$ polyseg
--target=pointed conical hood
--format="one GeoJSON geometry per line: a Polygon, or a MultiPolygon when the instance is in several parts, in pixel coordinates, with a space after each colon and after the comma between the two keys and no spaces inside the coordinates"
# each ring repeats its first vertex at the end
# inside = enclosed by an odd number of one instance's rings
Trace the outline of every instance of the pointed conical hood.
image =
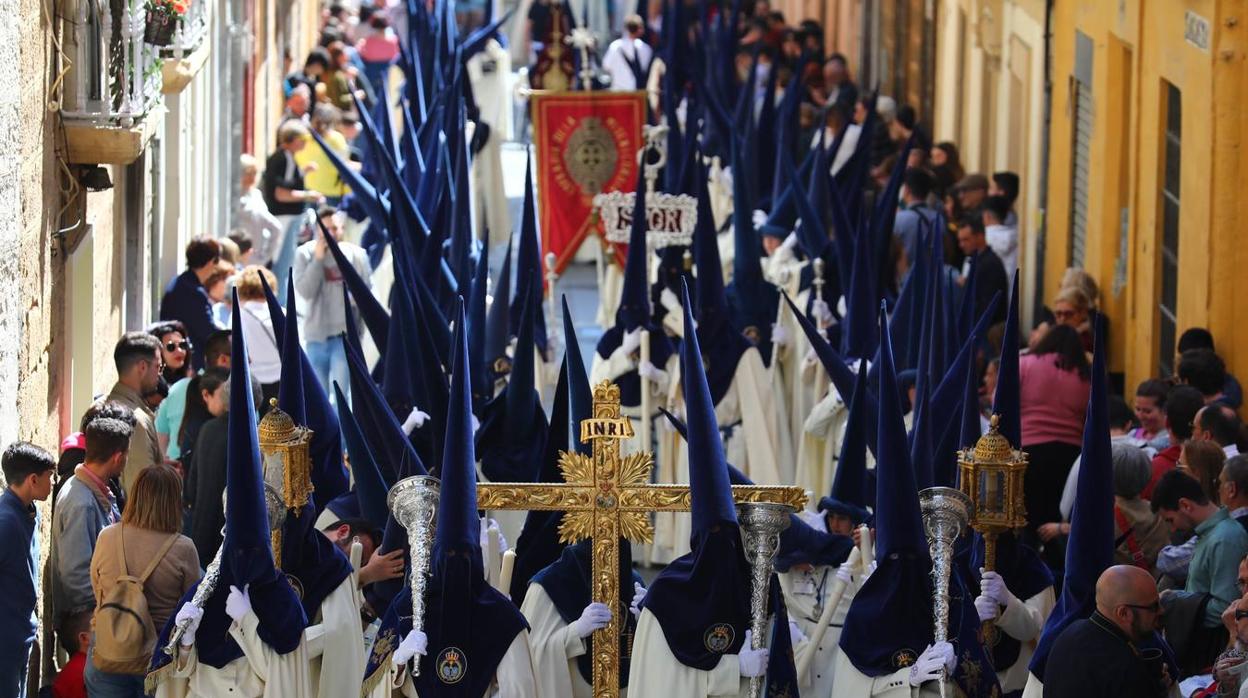
{"type": "Polygon", "coordinates": [[[849,412],[843,441],[830,494],[819,501],[817,510],[846,515],[857,525],[865,522],[869,516],[868,507],[874,507],[875,493],[868,478],[866,463],[867,447],[866,443],[867,433],[865,427],[868,417],[869,404],[867,398],[866,359],[861,359],[854,388],[848,407],[849,412]]]}
{"type": "Polygon", "coordinates": [[[1062,593],[1047,620],[1037,648],[1029,666],[1031,672],[1043,681],[1050,650],[1058,637],[1073,621],[1089,617],[1096,606],[1096,583],[1101,574],[1113,564],[1115,544],[1112,451],[1109,433],[1108,400],[1110,392],[1106,371],[1105,340],[1105,324],[1102,316],[1093,316],[1095,334],[1090,395],[1087,409],[1075,501],[1071,516],[1071,527],[1067,547],[1062,593]]]}
{"type": "Polygon", "coordinates": [[[363,359],[352,344],[344,344],[352,393],[351,398],[353,410],[368,445],[378,460],[378,464],[388,483],[413,475],[424,475],[429,473],[404,432],[401,425],[378,388],[369,375],[363,359]]]}
{"type": "MultiPolygon", "coordinates": [[[[697,317],[696,334],[704,352],[701,363],[709,386],[712,404],[719,404],[728,392],[736,375],[742,356],[754,346],[733,323],[727,303],[717,239],[703,171],[699,179],[698,219],[694,236],[694,255],[697,268],[697,317]]],[[[686,342],[691,333],[686,329],[686,342]]]]}
{"type": "MultiPolygon", "coordinates": [[[[271,546],[270,526],[258,439],[256,414],[249,368],[246,361],[240,361],[231,373],[230,385],[225,504],[226,518],[222,559],[223,576],[237,587],[251,586],[252,598],[267,645],[280,654],[288,653],[299,644],[307,620],[299,600],[275,564],[271,546]]],[[[232,356],[248,356],[240,313],[235,313],[232,322],[232,356]]],[[[227,587],[217,587],[213,595],[225,598],[227,587]]],[[[237,290],[233,290],[233,306],[239,307],[237,290]]]]}
{"type": "Polygon", "coordinates": [[[646,235],[647,221],[644,195],[639,194],[645,191],[643,177],[639,174],[634,205],[620,301],[616,314],[615,323],[626,331],[631,331],[638,327],[650,324],[651,312],[649,297],[648,266],[648,257],[646,235]]]}
{"type": "MultiPolygon", "coordinates": [[[[847,360],[835,350],[807,317],[799,311],[786,294],[784,298],[809,341],[811,346],[833,385],[842,397],[853,394],[857,383],[861,378],[856,376],[850,369],[847,360]]],[[[877,422],[868,418],[865,422],[867,447],[875,456],[877,445],[877,422]]],[[[865,396],[867,415],[878,412],[878,399],[871,391],[870,382],[865,396]]],[[[878,363],[871,368],[872,373],[877,371],[878,363]]],[[[871,373],[864,377],[870,380],[871,373]]]]}
{"type": "Polygon", "coordinates": [[[870,242],[867,235],[860,233],[853,233],[855,238],[853,257],[849,288],[846,299],[847,315],[845,322],[843,353],[850,358],[866,358],[874,356],[878,342],[878,325],[873,311],[879,299],[877,286],[878,272],[875,267],[870,242]]]}
{"type": "Polygon", "coordinates": [[[494,395],[486,360],[487,328],[486,324],[487,312],[486,298],[488,290],[488,251],[483,247],[479,253],[472,283],[467,312],[469,355],[473,370],[473,390],[474,412],[479,414],[482,406],[494,395]]]}
{"type": "Polygon", "coordinates": [[[527,437],[532,424],[535,406],[539,411],[535,381],[534,297],[527,292],[523,294],[521,320],[513,361],[513,369],[505,391],[506,401],[506,438],[510,442],[527,437]]]}
{"type": "Polygon", "coordinates": [[[999,415],[998,430],[1014,448],[1021,448],[1021,420],[1019,362],[1020,335],[1019,326],[1019,275],[1015,270],[1009,307],[1002,342],[996,389],[993,399],[993,413],[999,415]]]}
{"type": "Polygon", "coordinates": [[[881,306],[880,317],[881,337],[879,383],[879,426],[875,517],[878,570],[868,578],[850,606],[840,644],[842,650],[858,670],[872,677],[888,674],[913,662],[933,638],[930,622],[914,622],[918,618],[931,619],[930,557],[922,522],[917,488],[906,447],[904,426],[886,314],[881,306]]]}
{"type": "Polygon", "coordinates": [[[466,553],[480,557],[480,523],[476,501],[476,457],[473,442],[470,388],[466,336],[464,332],[464,313],[461,305],[458,313],[453,340],[454,350],[452,372],[450,404],[447,412],[444,456],[441,472],[441,486],[434,551],[435,558],[440,559],[454,552],[466,553]]]}
{"type": "MultiPolygon", "coordinates": [[[[692,533],[695,538],[723,522],[735,524],[737,520],[727,473],[725,456],[705,371],[702,364],[702,354],[697,333],[689,333],[681,347],[681,371],[687,408],[689,435],[689,453],[692,460],[696,456],[697,464],[689,469],[691,495],[692,533]]],[[[684,318],[687,326],[693,326],[687,289],[683,289],[684,318]]]]}
{"type": "MultiPolygon", "coordinates": [[[[521,229],[516,268],[517,287],[518,291],[526,290],[533,298],[537,312],[533,315],[534,331],[534,340],[538,348],[544,353],[546,349],[546,332],[544,315],[541,311],[543,296],[544,275],[538,234],[535,199],[532,176],[532,165],[531,160],[526,162],[526,177],[521,229]]],[[[511,307],[511,328],[514,334],[519,334],[520,315],[523,311],[523,303],[511,307]]]]}
{"type": "Polygon", "coordinates": [[[507,371],[501,371],[500,359],[506,359],[505,364],[510,366],[510,360],[506,356],[506,350],[510,342],[511,335],[509,327],[512,255],[512,244],[509,240],[499,275],[493,287],[493,299],[488,311],[486,323],[485,356],[486,365],[490,367],[495,378],[504,375],[507,371]]]}
{"type": "MultiPolygon", "coordinates": [[[[558,529],[563,519],[563,513],[558,511],[540,511],[532,510],[527,513],[515,546],[516,556],[509,592],[512,600],[518,607],[522,605],[531,579],[536,574],[558,559],[565,546],[559,539],[558,529]]],[[[559,451],[565,450],[570,436],[568,373],[568,354],[564,355],[557,381],[546,441],[537,482],[546,483],[563,482],[558,466],[559,451]]]]}
{"type": "Polygon", "coordinates": [[[342,428],[344,446],[350,459],[356,492],[361,515],[378,530],[384,530],[388,516],[387,494],[392,483],[387,483],[378,468],[376,460],[350,407],[339,385],[335,382],[334,387],[339,418],[342,428]]]}
{"type": "Polygon", "coordinates": [[[778,293],[775,286],[764,280],[761,259],[761,245],[752,220],[753,205],[750,198],[749,187],[735,173],[754,172],[749,147],[739,141],[734,149],[733,172],[734,209],[732,216],[734,241],[733,278],[728,292],[733,307],[736,324],[749,335],[757,336],[757,345],[766,363],[771,361],[771,329],[777,307],[778,293]]]}
{"type": "Polygon", "coordinates": [[[322,234],[340,272],[343,278],[344,285],[348,290],[355,306],[359,310],[361,318],[376,346],[381,347],[386,346],[389,324],[389,315],[378,299],[373,295],[369,282],[364,280],[342,251],[340,244],[332,235],[327,233],[323,223],[318,219],[322,234]]]}
{"type": "MultiPolygon", "coordinates": [[[[278,405],[299,425],[306,424],[302,361],[301,357],[302,351],[298,334],[298,321],[283,322],[283,331],[281,335],[281,367],[278,405]]],[[[285,317],[298,318],[294,289],[293,272],[287,277],[286,306],[285,317]]]]}
{"type": "MultiPolygon", "coordinates": [[[[709,390],[701,360],[701,351],[696,333],[688,333],[681,347],[682,372],[688,416],[688,445],[692,519],[691,552],[673,561],[655,579],[643,601],[643,607],[653,613],[674,656],[685,666],[707,671],[714,668],[726,654],[734,654],[741,648],[750,617],[750,571],[744,557],[725,458],[709,390]]],[[[692,326],[687,287],[682,289],[685,326],[692,326]]]]}
{"type": "Polygon", "coordinates": [[[592,417],[592,392],[576,332],[568,305],[566,295],[562,299],[565,353],[565,358],[567,362],[569,402],[569,445],[579,452],[587,454],[591,452],[590,444],[581,442],[579,426],[580,422],[592,417]]]}
{"type": "Polygon", "coordinates": [[[309,447],[309,457],[312,464],[311,479],[315,494],[312,500],[315,510],[318,514],[331,500],[349,491],[349,476],[343,465],[340,425],[324,390],[300,344],[297,321],[286,322],[285,317],[297,317],[293,275],[288,276],[287,295],[288,310],[284,316],[279,309],[275,314],[271,291],[266,290],[275,337],[282,345],[282,362],[278,404],[300,425],[312,429],[312,437],[309,447]]]}

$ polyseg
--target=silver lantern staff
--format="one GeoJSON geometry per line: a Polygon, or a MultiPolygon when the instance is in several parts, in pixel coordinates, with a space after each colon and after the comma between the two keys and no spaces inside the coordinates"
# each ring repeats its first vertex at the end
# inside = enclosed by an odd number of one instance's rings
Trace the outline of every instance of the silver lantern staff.
{"type": "MultiPolygon", "coordinates": [[[[225,546],[224,539],[205,571],[204,575],[191,599],[188,603],[198,609],[203,609],[218,585],[220,578],[223,551],[225,546]]],[[[284,523],[287,512],[283,495],[266,482],[264,491],[270,534],[280,530],[284,523]]],[[[189,617],[176,624],[163,650],[165,656],[174,657],[180,641],[193,619],[189,617]]],[[[223,540],[225,535],[225,526],[222,530],[223,540]]]]}
{"type": "MultiPolygon", "coordinates": [[[[934,643],[944,642],[948,640],[949,598],[949,588],[952,571],[952,560],[954,543],[968,525],[973,504],[969,497],[959,490],[946,487],[932,487],[919,491],[919,498],[923,524],[927,538],[932,564],[934,619],[934,643]]],[[[939,687],[942,698],[946,697],[948,677],[943,666],[939,687]]]]}
{"type": "MultiPolygon", "coordinates": [[[[388,496],[388,505],[395,518],[407,531],[410,550],[411,566],[409,580],[412,602],[412,631],[422,631],[425,612],[425,594],[431,567],[431,554],[435,530],[434,516],[440,493],[440,480],[430,476],[412,476],[399,481],[392,487],[388,496]]],[[[412,671],[413,676],[419,676],[420,665],[417,661],[412,671]]]]}
{"type": "MultiPolygon", "coordinates": [[[[767,602],[771,576],[774,570],[774,558],[779,546],[779,534],[790,526],[790,515],[795,511],[791,506],[768,503],[744,503],[738,505],[746,555],[751,567],[751,615],[752,649],[759,649],[765,646],[767,627],[767,602]]],[[[762,686],[762,676],[751,677],[749,693],[750,698],[760,698],[762,686]]]]}

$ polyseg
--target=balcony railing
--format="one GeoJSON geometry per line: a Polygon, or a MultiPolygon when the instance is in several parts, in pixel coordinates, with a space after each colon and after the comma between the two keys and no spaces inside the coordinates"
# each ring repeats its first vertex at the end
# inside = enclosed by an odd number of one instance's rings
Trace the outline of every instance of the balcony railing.
{"type": "Polygon", "coordinates": [[[64,23],[64,48],[71,58],[71,69],[66,78],[62,115],[67,122],[83,126],[131,128],[161,102],[161,64],[157,48],[145,43],[146,10],[141,0],[70,0],[71,9],[64,23]]]}
{"type": "Polygon", "coordinates": [[[184,58],[199,48],[207,38],[209,30],[210,0],[191,0],[187,13],[173,36],[171,43],[163,48],[162,55],[179,59],[184,58]]]}

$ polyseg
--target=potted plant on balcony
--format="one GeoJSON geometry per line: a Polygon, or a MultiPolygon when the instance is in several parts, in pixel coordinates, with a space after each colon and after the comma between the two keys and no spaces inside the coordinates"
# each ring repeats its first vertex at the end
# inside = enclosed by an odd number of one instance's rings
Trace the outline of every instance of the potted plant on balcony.
{"type": "Polygon", "coordinates": [[[189,8],[190,0],[148,0],[146,8],[146,23],[144,35],[144,42],[156,46],[167,46],[172,42],[173,36],[184,19],[189,8]]]}

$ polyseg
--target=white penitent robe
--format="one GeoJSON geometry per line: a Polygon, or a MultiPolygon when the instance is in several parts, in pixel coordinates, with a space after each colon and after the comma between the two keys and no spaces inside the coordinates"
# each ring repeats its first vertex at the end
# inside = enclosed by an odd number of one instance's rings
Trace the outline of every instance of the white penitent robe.
{"type": "MultiPolygon", "coordinates": [[[[624,272],[613,251],[600,248],[596,258],[597,277],[599,293],[599,305],[595,322],[600,326],[606,328],[613,325],[623,289],[624,272]]],[[[584,243],[602,245],[601,240],[595,237],[594,241],[584,243]]]]}
{"type": "MultiPolygon", "coordinates": [[[[496,668],[494,680],[481,698],[537,698],[541,695],[537,689],[529,647],[528,633],[522,630],[514,639],[496,668]]],[[[368,698],[420,698],[406,665],[397,669],[391,663],[388,679],[379,682],[368,695],[368,698]]],[[[360,693],[358,687],[352,695],[360,693]]]]}
{"type": "MultiPolygon", "coordinates": [[[[835,670],[836,680],[832,694],[833,698],[865,698],[869,697],[894,698],[937,698],[941,695],[937,681],[924,682],[918,689],[909,685],[909,674],[911,667],[905,667],[888,674],[875,677],[868,676],[856,668],[843,652],[838,652],[835,661],[835,670]]],[[[955,695],[956,689],[949,694],[955,695]]]]}
{"type": "MultiPolygon", "coordinates": [[[[799,443],[795,479],[795,484],[819,496],[830,492],[848,419],[848,407],[845,400],[829,382],[826,394],[814,405],[803,422],[801,438],[799,443]]],[[[810,368],[826,376],[821,366],[810,368]]]]}
{"type": "Polygon", "coordinates": [[[363,679],[367,657],[360,625],[360,609],[362,602],[356,573],[352,573],[320,604],[318,622],[304,632],[311,664],[310,668],[312,684],[316,689],[315,695],[321,698],[350,695],[358,689],[363,679]]]}
{"type": "Polygon", "coordinates": [[[266,645],[257,635],[258,619],[252,611],[232,625],[228,631],[242,649],[245,655],[219,669],[199,662],[194,648],[180,650],[179,656],[171,666],[172,671],[160,677],[155,693],[156,698],[218,698],[222,696],[241,698],[316,698],[317,694],[310,672],[311,661],[306,636],[296,649],[286,654],[279,654],[266,645]]]}
{"type": "Polygon", "coordinates": [[[642,610],[635,636],[628,683],[634,695],[645,696],[678,696],[682,698],[703,698],[747,695],[749,680],[741,678],[738,655],[723,655],[717,665],[709,671],[695,669],[681,663],[671,651],[658,619],[648,610],[642,610]]]}
{"type": "MultiPolygon", "coordinates": [[[[819,566],[803,570],[793,570],[778,574],[779,580],[790,620],[796,622],[806,637],[813,639],[822,611],[835,582],[836,566],[819,566]]],[[[835,661],[839,651],[839,640],[845,618],[860,581],[857,577],[846,589],[818,646],[807,649],[817,653],[810,664],[808,675],[797,677],[802,695],[812,698],[831,698],[835,678],[835,661]]]]}
{"type": "MultiPolygon", "coordinates": [[[[780,473],[780,450],[776,444],[775,404],[768,373],[756,348],[749,348],[741,355],[733,381],[725,395],[715,406],[716,417],[723,438],[726,460],[758,485],[785,485],[780,473]]],[[[656,530],[651,555],[652,564],[665,564],[689,551],[691,519],[687,513],[661,513],[656,515],[656,530]]],[[[665,460],[671,463],[673,472],[667,473],[664,464],[660,468],[661,482],[684,484],[689,483],[687,443],[674,433],[669,455],[665,460]]],[[[683,398],[673,394],[670,410],[677,414],[684,414],[683,398]]],[[[679,362],[673,366],[673,385],[679,385],[679,362]]]]}
{"type": "Polygon", "coordinates": [[[1050,586],[1026,600],[1015,599],[1005,609],[997,620],[996,625],[997,632],[1003,632],[1020,641],[1021,645],[1019,656],[1014,664],[997,672],[1002,691],[1008,693],[1022,689],[1028,684],[1029,671],[1028,667],[1045,623],[1055,604],[1054,588],[1050,586]]]}
{"type": "MultiPolygon", "coordinates": [[[[590,384],[595,385],[604,380],[616,381],[622,376],[638,369],[639,363],[635,356],[625,352],[621,344],[605,359],[595,351],[590,370],[590,384]]],[[[667,404],[667,397],[679,360],[679,355],[673,351],[664,365],[655,367],[666,374],[666,380],[649,381],[652,414],[651,419],[661,415],[656,409],[667,404]]],[[[634,435],[621,443],[621,451],[623,455],[652,450],[651,445],[642,443],[640,423],[641,415],[640,407],[621,406],[622,414],[631,419],[634,435]]]]}
{"type": "MultiPolygon", "coordinates": [[[[543,587],[538,584],[531,584],[528,588],[521,610],[530,626],[529,640],[539,695],[543,698],[565,697],[570,698],[592,698],[592,685],[584,679],[577,665],[578,659],[588,651],[587,644],[562,617],[543,587]]],[[[622,690],[620,696],[627,695],[626,690],[622,690]]]]}

